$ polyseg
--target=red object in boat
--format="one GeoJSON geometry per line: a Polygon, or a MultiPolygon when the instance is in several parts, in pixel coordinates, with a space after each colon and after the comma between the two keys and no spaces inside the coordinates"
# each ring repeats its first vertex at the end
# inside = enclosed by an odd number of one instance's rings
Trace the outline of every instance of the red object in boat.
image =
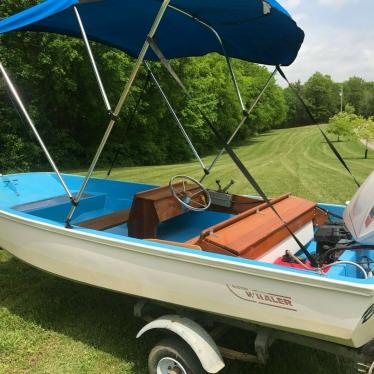
{"type": "MultiPolygon", "coordinates": [[[[283,260],[283,256],[280,256],[274,263],[274,264],[283,266],[297,269],[306,270],[305,267],[300,264],[296,263],[292,263],[284,261],[283,260]]],[[[316,269],[312,267],[309,261],[306,260],[303,264],[311,270],[315,270],[316,269]]],[[[329,266],[327,269],[326,267],[323,271],[325,274],[330,268],[329,266]]]]}

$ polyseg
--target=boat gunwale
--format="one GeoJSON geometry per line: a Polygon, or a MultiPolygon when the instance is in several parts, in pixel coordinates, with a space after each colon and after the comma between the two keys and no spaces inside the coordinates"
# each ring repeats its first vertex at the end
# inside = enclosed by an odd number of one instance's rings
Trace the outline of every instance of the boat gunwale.
{"type": "Polygon", "coordinates": [[[370,297],[374,297],[374,283],[364,283],[364,280],[360,280],[352,278],[345,280],[338,276],[330,278],[321,276],[317,274],[306,274],[301,270],[277,268],[277,265],[264,263],[255,264],[248,260],[233,257],[232,259],[227,256],[207,252],[195,251],[191,249],[164,244],[162,245],[145,240],[130,238],[123,239],[119,235],[108,233],[101,235],[95,234],[95,230],[80,228],[69,229],[52,223],[52,221],[45,219],[34,220],[27,217],[25,213],[21,212],[14,213],[0,208],[0,218],[31,226],[37,229],[52,232],[64,236],[70,237],[74,239],[97,243],[123,250],[123,249],[151,256],[163,257],[163,258],[181,261],[228,271],[233,271],[269,279],[305,286],[311,286],[315,288],[320,288],[363,296],[370,297]]]}

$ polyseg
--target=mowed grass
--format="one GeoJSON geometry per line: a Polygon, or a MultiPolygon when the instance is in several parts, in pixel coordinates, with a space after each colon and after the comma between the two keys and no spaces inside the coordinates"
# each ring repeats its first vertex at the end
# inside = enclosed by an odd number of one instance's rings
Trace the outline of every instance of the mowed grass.
{"type": "MultiPolygon", "coordinates": [[[[234,150],[266,193],[270,196],[275,196],[288,192],[320,202],[325,201],[339,203],[349,200],[356,189],[355,184],[325,142],[316,126],[309,126],[300,128],[278,130],[263,134],[251,139],[248,146],[239,147],[234,150]]],[[[202,171],[198,162],[191,163],[145,167],[116,168],[112,171],[111,178],[115,179],[142,182],[162,185],[168,183],[171,177],[177,174],[189,175],[198,179],[202,178],[202,171]]],[[[233,179],[237,183],[229,190],[235,193],[250,194],[255,192],[228,156],[224,154],[204,183],[208,187],[216,187],[215,180],[220,179],[223,186],[233,179]]],[[[333,143],[342,155],[358,180],[363,182],[374,168],[374,151],[369,151],[369,160],[363,160],[364,148],[362,144],[356,141],[333,143]]],[[[95,172],[97,177],[106,177],[106,170],[95,172]]],[[[205,165],[209,166],[214,156],[204,158],[205,165]]]]}
{"type": "MultiPolygon", "coordinates": [[[[49,275],[20,262],[0,249],[0,373],[114,373],[139,374],[146,373],[147,355],[158,337],[149,336],[137,341],[134,336],[144,323],[133,316],[134,298],[78,284],[49,275]]],[[[356,188],[347,173],[336,160],[315,127],[300,128],[274,131],[252,139],[250,144],[235,150],[269,196],[274,196],[289,192],[318,201],[343,202],[350,199],[356,188]]],[[[294,374],[299,373],[322,374],[353,373],[352,365],[331,355],[285,343],[277,343],[273,346],[271,359],[266,367],[228,361],[223,373],[232,374],[250,373],[269,374],[294,374]]],[[[185,174],[197,177],[201,176],[198,163],[194,162],[180,165],[127,168],[118,168],[113,171],[112,178],[159,184],[166,184],[170,177],[177,174],[185,174]]],[[[359,180],[363,181],[374,168],[374,152],[369,152],[369,160],[363,160],[363,146],[357,142],[344,142],[336,144],[359,180]]],[[[206,181],[206,186],[213,186],[216,178],[225,184],[233,178],[236,182],[231,191],[246,194],[254,192],[225,155],[206,181]]],[[[251,349],[250,341],[245,340],[243,351],[251,349]]],[[[106,171],[99,171],[96,176],[104,176],[106,171]]],[[[211,156],[204,160],[209,163],[211,156]]]]}

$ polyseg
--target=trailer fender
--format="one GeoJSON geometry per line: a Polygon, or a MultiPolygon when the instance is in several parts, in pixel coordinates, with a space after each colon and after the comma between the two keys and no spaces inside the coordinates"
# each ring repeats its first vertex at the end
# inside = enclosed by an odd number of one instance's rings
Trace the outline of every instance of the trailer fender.
{"type": "Polygon", "coordinates": [[[225,365],[220,352],[216,344],[210,335],[201,326],[191,319],[175,315],[165,315],[145,325],[139,332],[136,337],[139,338],[145,333],[154,329],[163,329],[168,330],[174,333],[184,340],[190,346],[197,356],[206,372],[211,373],[218,373],[225,365]]]}

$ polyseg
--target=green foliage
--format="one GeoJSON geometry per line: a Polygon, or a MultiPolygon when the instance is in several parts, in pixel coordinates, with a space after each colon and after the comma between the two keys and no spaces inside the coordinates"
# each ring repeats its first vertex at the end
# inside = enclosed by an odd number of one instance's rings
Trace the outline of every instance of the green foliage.
{"type": "Polygon", "coordinates": [[[366,141],[370,141],[374,139],[374,118],[372,117],[368,117],[370,118],[366,119],[361,116],[358,116],[355,122],[355,134],[356,132],[358,138],[366,141]]]}
{"type": "MultiPolygon", "coordinates": [[[[341,137],[352,137],[354,134],[355,123],[356,123],[358,117],[353,113],[348,111],[344,111],[337,114],[330,118],[328,127],[327,132],[336,136],[337,136],[339,142],[341,137]]],[[[349,108],[348,106],[348,110],[352,110],[349,108]]]]}
{"type": "Polygon", "coordinates": [[[367,82],[361,78],[357,77],[352,77],[343,83],[344,91],[344,100],[355,108],[355,112],[360,115],[366,117],[374,115],[374,87],[372,83],[367,82]]]}
{"type": "Polygon", "coordinates": [[[358,116],[354,123],[355,127],[355,134],[358,139],[365,142],[366,147],[365,152],[364,158],[367,159],[368,157],[368,149],[369,143],[373,141],[374,139],[374,118],[369,116],[368,120],[361,116],[358,116]]]}
{"type": "Polygon", "coordinates": [[[348,104],[345,105],[344,111],[349,114],[355,114],[356,110],[355,112],[355,107],[348,103],[348,104]]]}
{"type": "MultiPolygon", "coordinates": [[[[5,66],[11,75],[34,121],[57,164],[62,167],[75,168],[88,165],[106,128],[108,118],[83,44],[80,40],[51,34],[16,32],[0,36],[0,53],[5,66]]],[[[185,58],[171,62],[195,99],[187,101],[176,84],[159,64],[151,64],[176,111],[199,152],[203,154],[212,152],[217,146],[216,140],[196,108],[198,104],[220,130],[224,137],[229,137],[242,118],[242,112],[224,58],[214,53],[201,58],[185,58]]],[[[155,86],[151,84],[146,87],[143,98],[134,115],[134,110],[145,83],[147,73],[142,70],[132,90],[101,159],[101,164],[108,164],[119,150],[118,164],[135,165],[149,165],[184,161],[192,158],[192,154],[155,86]]],[[[18,167],[26,171],[31,164],[33,170],[49,167],[42,152],[35,152],[35,139],[9,103],[4,88],[0,88],[0,131],[10,136],[0,138],[0,149],[5,153],[14,141],[22,151],[25,161],[18,167]]],[[[114,107],[128,78],[134,60],[118,50],[92,43],[95,56],[111,103],[114,107]]],[[[255,133],[281,126],[286,117],[287,108],[282,91],[274,80],[266,93],[237,138],[238,143],[255,133]]],[[[250,106],[266,81],[269,74],[266,68],[241,61],[233,61],[237,75],[246,103],[250,106]]],[[[0,4],[0,15],[8,16],[38,2],[34,0],[24,0],[17,2],[3,0],[0,4]]],[[[0,159],[2,169],[13,169],[20,159],[12,157],[5,163],[4,157],[0,159]]]]}
{"type": "Polygon", "coordinates": [[[337,136],[339,142],[341,137],[350,138],[355,138],[360,141],[364,141],[366,145],[365,154],[366,159],[368,155],[368,146],[371,141],[374,140],[374,121],[373,117],[365,118],[363,116],[354,114],[355,109],[351,104],[347,104],[344,112],[341,112],[330,118],[328,127],[327,132],[336,136],[337,136]]]}
{"type": "MultiPolygon", "coordinates": [[[[311,119],[306,112],[306,111],[302,104],[296,95],[292,88],[288,87],[284,89],[284,95],[288,108],[287,114],[286,123],[285,123],[287,127],[293,127],[303,125],[311,124],[312,120],[311,119]]],[[[301,97],[305,98],[304,87],[299,80],[298,82],[293,83],[293,87],[298,93],[301,97]]]]}
{"type": "MultiPolygon", "coordinates": [[[[305,100],[316,118],[320,123],[324,122],[340,110],[341,101],[340,96],[341,89],[343,88],[343,95],[342,100],[346,112],[356,113],[367,118],[374,115],[374,83],[365,81],[361,78],[353,77],[342,83],[338,84],[333,82],[330,77],[317,72],[303,85],[299,82],[294,83],[293,86],[305,100]]],[[[307,115],[305,109],[290,88],[285,88],[284,93],[288,107],[288,111],[286,125],[289,127],[307,124],[311,124],[311,120],[307,115]]]]}
{"type": "Polygon", "coordinates": [[[304,85],[305,98],[314,116],[318,122],[323,123],[329,120],[337,111],[339,103],[339,91],[337,86],[328,75],[323,75],[317,71],[304,85]]]}
{"type": "MultiPolygon", "coordinates": [[[[0,35],[0,52],[3,62],[14,81],[27,108],[57,164],[64,168],[80,168],[88,165],[102,137],[108,122],[107,114],[83,44],[80,40],[51,34],[19,32],[0,35]]],[[[198,104],[227,139],[242,119],[242,111],[224,58],[216,53],[199,58],[184,58],[171,62],[193,97],[191,101],[185,98],[176,84],[160,64],[152,63],[152,68],[199,152],[203,155],[213,152],[218,143],[196,108],[198,104]]],[[[118,150],[118,165],[150,165],[181,162],[192,159],[193,155],[155,86],[149,83],[144,91],[142,100],[134,115],[134,109],[148,77],[144,68],[140,73],[100,160],[102,166],[109,164],[118,150]]],[[[37,170],[49,167],[45,157],[40,151],[35,138],[14,110],[0,79],[0,170],[37,170]],[[21,155],[15,154],[15,150],[20,150],[21,155]]],[[[274,79],[235,139],[234,145],[240,145],[255,134],[286,126],[290,127],[311,123],[302,105],[290,89],[282,90],[274,79]]],[[[337,112],[340,104],[339,95],[339,86],[328,76],[316,73],[303,85],[298,81],[294,86],[304,98],[319,122],[325,122],[337,112]]],[[[111,104],[115,106],[132,68],[134,60],[118,50],[92,43],[93,49],[111,104]]],[[[233,65],[246,107],[250,109],[271,73],[264,67],[234,59],[233,65]]],[[[347,101],[359,115],[374,115],[374,84],[365,82],[358,78],[353,78],[343,84],[347,101]]],[[[0,14],[6,17],[38,2],[37,0],[2,0],[0,4],[0,14]]]]}
{"type": "Polygon", "coordinates": [[[2,144],[0,155],[0,163],[1,167],[0,172],[1,174],[28,171],[32,169],[32,168],[36,166],[32,164],[32,160],[36,159],[40,156],[40,152],[39,148],[28,142],[26,142],[21,138],[13,134],[2,134],[0,137],[1,146],[2,144]]]}

